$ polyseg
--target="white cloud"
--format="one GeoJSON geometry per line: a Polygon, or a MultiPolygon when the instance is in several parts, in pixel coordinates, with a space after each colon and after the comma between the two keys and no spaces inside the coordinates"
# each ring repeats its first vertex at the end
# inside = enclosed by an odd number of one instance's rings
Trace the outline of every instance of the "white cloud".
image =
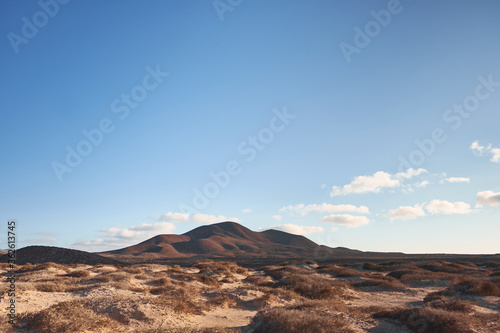
{"type": "Polygon", "coordinates": [[[278,221],[281,221],[282,220],[282,216],[280,215],[273,215],[272,218],[278,221]]]}
{"type": "Polygon", "coordinates": [[[425,209],[432,214],[444,214],[448,215],[453,214],[467,214],[474,212],[470,209],[470,205],[464,202],[455,202],[453,203],[448,201],[438,200],[432,200],[431,202],[425,205],[425,209]]]}
{"type": "Polygon", "coordinates": [[[500,148],[491,148],[490,151],[492,154],[491,161],[496,163],[500,163],[500,148]]]}
{"type": "Polygon", "coordinates": [[[466,177],[448,177],[450,178],[446,178],[441,181],[442,183],[446,182],[451,183],[459,183],[463,182],[470,183],[470,178],[466,177]]]}
{"type": "Polygon", "coordinates": [[[336,215],[332,215],[323,217],[322,220],[324,222],[334,223],[351,227],[357,227],[359,226],[368,224],[370,221],[367,217],[363,216],[357,216],[346,214],[338,214],[336,215]]]}
{"type": "Polygon", "coordinates": [[[477,193],[477,201],[478,205],[495,206],[500,205],[500,192],[496,193],[492,191],[483,191],[477,193]]]}
{"type": "MultiPolygon", "coordinates": [[[[201,214],[190,215],[189,213],[171,212],[166,213],[160,216],[152,216],[159,221],[168,222],[181,222],[183,223],[188,222],[200,224],[209,224],[221,222],[228,221],[240,222],[241,220],[235,217],[227,217],[223,215],[216,216],[216,215],[201,214]]],[[[245,209],[244,212],[251,212],[251,209],[245,209]]]]}
{"type": "Polygon", "coordinates": [[[320,204],[310,204],[308,205],[300,204],[293,206],[292,205],[280,208],[280,212],[291,212],[299,214],[303,216],[307,215],[310,212],[355,212],[365,214],[369,214],[369,209],[365,206],[358,206],[346,204],[340,205],[335,205],[324,203],[320,204]]]}
{"type": "Polygon", "coordinates": [[[336,227],[332,227],[331,230],[333,232],[335,232],[340,228],[336,227]]]}
{"type": "Polygon", "coordinates": [[[423,173],[427,173],[427,170],[426,170],[422,168],[416,169],[411,168],[409,169],[408,169],[404,172],[397,173],[396,176],[397,178],[410,179],[414,177],[418,176],[423,173]]]}
{"type": "Polygon", "coordinates": [[[217,216],[213,215],[203,214],[199,213],[201,214],[196,214],[192,216],[191,222],[195,223],[204,224],[210,224],[228,221],[239,222],[240,222],[240,219],[236,218],[228,218],[222,215],[217,216]]]}
{"type": "Polygon", "coordinates": [[[425,187],[431,183],[428,181],[423,181],[421,182],[417,184],[416,183],[416,187],[422,188],[425,187]]]}
{"type": "Polygon", "coordinates": [[[392,210],[389,211],[388,216],[392,219],[390,220],[397,219],[413,219],[420,216],[425,216],[425,213],[423,209],[422,210],[422,205],[417,205],[413,206],[402,206],[396,209],[392,210]]]}
{"type": "Polygon", "coordinates": [[[486,147],[479,145],[478,141],[474,141],[471,145],[470,148],[473,152],[476,155],[481,156],[484,152],[486,147]]]}
{"type": "Polygon", "coordinates": [[[248,208],[244,209],[241,211],[246,214],[253,212],[252,211],[252,209],[248,208]]]}
{"type": "MultiPolygon", "coordinates": [[[[341,186],[332,186],[331,197],[356,193],[378,193],[387,188],[402,188],[403,182],[427,172],[427,170],[421,168],[415,169],[410,168],[403,172],[392,175],[383,171],[379,171],[370,176],[356,176],[351,183],[341,186]]],[[[403,190],[408,192],[413,190],[410,185],[403,187],[403,190]]]]}
{"type": "Polygon", "coordinates": [[[384,188],[390,188],[399,187],[401,184],[399,180],[395,179],[388,173],[381,171],[379,171],[371,176],[359,176],[355,177],[353,181],[349,184],[345,185],[341,187],[337,186],[333,186],[330,194],[332,197],[354,193],[366,193],[371,192],[378,193],[384,188]]]}
{"type": "Polygon", "coordinates": [[[162,215],[158,218],[158,221],[171,222],[188,222],[189,220],[189,213],[169,212],[162,215]]]}
{"type": "Polygon", "coordinates": [[[323,232],[325,230],[321,227],[309,226],[303,226],[291,224],[282,224],[284,225],[279,225],[270,227],[269,229],[272,229],[279,230],[293,234],[300,235],[305,235],[313,233],[323,232]]]}
{"type": "Polygon", "coordinates": [[[134,226],[127,228],[116,228],[100,229],[101,236],[93,241],[80,241],[73,244],[75,247],[86,251],[101,251],[112,250],[136,244],[154,236],[161,234],[170,234],[174,232],[175,228],[174,224],[166,222],[162,222],[158,223],[150,224],[145,223],[138,226],[134,226]]]}
{"type": "Polygon", "coordinates": [[[470,148],[476,156],[481,156],[486,153],[491,154],[490,162],[491,161],[495,163],[500,163],[500,148],[494,147],[493,148],[492,144],[488,144],[488,146],[483,146],[478,143],[478,141],[474,141],[471,145],[470,148]]]}

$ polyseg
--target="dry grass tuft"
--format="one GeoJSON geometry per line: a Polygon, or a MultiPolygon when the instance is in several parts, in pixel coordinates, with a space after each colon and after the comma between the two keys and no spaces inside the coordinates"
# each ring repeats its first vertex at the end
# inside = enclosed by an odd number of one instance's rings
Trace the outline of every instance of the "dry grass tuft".
{"type": "Polygon", "coordinates": [[[370,275],[365,272],[361,272],[357,270],[351,268],[343,267],[335,265],[324,265],[322,266],[318,266],[317,268],[317,272],[327,274],[329,274],[335,277],[345,278],[352,277],[365,277],[370,275]]]}
{"type": "Polygon", "coordinates": [[[429,296],[436,295],[440,295],[458,298],[462,297],[475,296],[493,296],[500,297],[500,282],[495,283],[490,281],[474,278],[470,278],[461,279],[456,281],[450,286],[444,290],[430,294],[429,296]]]}
{"type": "Polygon", "coordinates": [[[164,277],[161,278],[156,280],[151,281],[151,284],[158,286],[163,286],[172,285],[172,280],[168,278],[164,277]]]}
{"type": "Polygon", "coordinates": [[[492,261],[487,261],[489,262],[485,262],[479,265],[484,266],[487,268],[498,269],[500,268],[500,262],[492,261]]]}
{"type": "Polygon", "coordinates": [[[469,326],[465,317],[455,312],[452,312],[441,309],[437,309],[429,307],[424,307],[422,308],[398,309],[376,312],[373,317],[380,318],[385,318],[398,320],[414,332],[425,333],[473,333],[469,326]]]}
{"type": "Polygon", "coordinates": [[[200,273],[211,274],[218,274],[230,276],[234,274],[248,275],[248,270],[240,266],[233,262],[218,261],[214,261],[209,259],[205,259],[197,261],[193,265],[193,267],[200,269],[200,273]]]}
{"type": "Polygon", "coordinates": [[[374,263],[368,262],[363,264],[363,269],[365,270],[376,271],[380,272],[385,271],[388,269],[386,268],[388,267],[384,266],[374,263]]]}
{"type": "Polygon", "coordinates": [[[266,275],[270,276],[271,277],[276,280],[279,280],[287,276],[292,274],[301,275],[310,275],[314,273],[312,271],[293,265],[285,266],[279,265],[277,266],[264,266],[262,269],[266,275]]]}
{"type": "Polygon", "coordinates": [[[365,280],[351,283],[352,286],[356,288],[371,287],[378,287],[385,290],[400,291],[407,290],[407,286],[396,279],[389,276],[375,276],[365,280]]]}
{"type": "Polygon", "coordinates": [[[244,282],[255,285],[256,286],[269,286],[273,285],[273,281],[270,281],[268,277],[264,276],[261,276],[249,275],[242,281],[244,282]]]}
{"type": "Polygon", "coordinates": [[[34,314],[23,315],[20,319],[19,324],[23,329],[32,330],[41,333],[67,333],[93,331],[108,332],[120,328],[119,324],[105,315],[96,312],[90,308],[85,306],[81,302],[75,301],[62,302],[45,309],[34,314]]]}
{"type": "Polygon", "coordinates": [[[339,297],[343,296],[343,292],[341,288],[343,284],[337,281],[325,278],[319,276],[291,274],[282,278],[277,285],[284,285],[286,289],[292,290],[302,296],[312,299],[323,299],[339,297]]]}
{"type": "Polygon", "coordinates": [[[121,271],[126,273],[133,274],[143,274],[144,272],[144,270],[140,268],[136,267],[126,267],[121,270],[121,271]]]}
{"type": "Polygon", "coordinates": [[[88,277],[90,276],[90,272],[86,270],[75,270],[70,273],[66,274],[67,277],[84,278],[88,277]]]}
{"type": "Polygon", "coordinates": [[[203,302],[196,302],[195,299],[200,295],[198,289],[193,286],[177,287],[165,287],[153,288],[150,293],[157,296],[151,301],[152,303],[162,307],[167,310],[172,310],[179,313],[201,315],[205,311],[210,309],[210,304],[203,302]]]}
{"type": "Polygon", "coordinates": [[[45,262],[47,263],[39,264],[35,264],[27,263],[21,266],[18,267],[16,271],[17,273],[21,273],[33,271],[37,271],[53,269],[57,269],[65,271],[66,273],[70,273],[71,269],[67,266],[64,265],[51,262],[45,262]]]}
{"type": "Polygon", "coordinates": [[[214,288],[220,288],[221,284],[218,279],[210,274],[198,273],[199,274],[188,273],[182,270],[173,269],[166,271],[166,275],[174,279],[182,281],[197,281],[207,285],[214,288]]]}
{"type": "Polygon", "coordinates": [[[343,333],[355,333],[341,317],[328,312],[323,308],[314,306],[313,304],[303,304],[302,306],[282,307],[273,308],[268,310],[260,311],[254,318],[252,324],[254,328],[254,333],[282,332],[293,333],[328,333],[332,332],[343,333]]]}
{"type": "Polygon", "coordinates": [[[35,282],[30,286],[33,286],[33,289],[38,291],[45,292],[74,292],[81,291],[92,287],[90,286],[84,286],[77,284],[72,283],[67,281],[61,280],[59,281],[51,281],[35,282]]]}
{"type": "Polygon", "coordinates": [[[92,278],[95,280],[102,282],[119,282],[128,281],[132,278],[131,277],[128,273],[122,272],[105,272],[99,274],[92,278]]]}
{"type": "Polygon", "coordinates": [[[495,296],[500,298],[500,283],[494,283],[490,281],[486,281],[478,279],[468,278],[470,279],[464,279],[453,285],[449,288],[456,293],[464,295],[495,296]]]}
{"type": "Polygon", "coordinates": [[[218,294],[211,297],[208,297],[207,302],[210,306],[215,308],[219,307],[226,308],[235,307],[238,303],[238,298],[231,295],[223,294],[218,294]]]}
{"type": "Polygon", "coordinates": [[[433,307],[431,308],[441,309],[449,311],[461,312],[468,313],[472,311],[474,306],[475,302],[462,300],[454,298],[450,298],[439,294],[440,293],[432,293],[424,298],[424,303],[428,306],[433,307]]]}

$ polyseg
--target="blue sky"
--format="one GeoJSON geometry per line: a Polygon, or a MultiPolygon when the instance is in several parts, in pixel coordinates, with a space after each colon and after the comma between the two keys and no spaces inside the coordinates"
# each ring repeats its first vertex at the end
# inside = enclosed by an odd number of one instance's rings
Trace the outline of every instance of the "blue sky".
{"type": "Polygon", "coordinates": [[[0,220],[17,219],[19,246],[42,244],[98,251],[131,245],[160,233],[183,233],[202,224],[234,219],[253,230],[274,228],[305,235],[318,243],[372,251],[472,253],[498,253],[500,229],[500,139],[498,134],[500,99],[500,44],[498,40],[500,5],[497,1],[274,1],[62,1],[23,2],[8,0],[0,2],[1,56],[0,68],[1,152],[0,220]]]}

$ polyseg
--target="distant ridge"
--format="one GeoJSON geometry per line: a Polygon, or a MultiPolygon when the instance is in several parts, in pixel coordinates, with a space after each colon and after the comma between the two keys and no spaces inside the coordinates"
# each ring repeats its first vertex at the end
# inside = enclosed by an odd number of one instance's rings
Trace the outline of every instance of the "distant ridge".
{"type": "MultiPolygon", "coordinates": [[[[108,264],[112,265],[121,263],[120,261],[110,258],[104,257],[100,255],[83,251],[58,247],[44,246],[29,246],[16,250],[16,264],[22,265],[28,263],[36,264],[48,262],[52,262],[60,264],[86,264],[90,265],[103,264],[108,264]]],[[[7,254],[0,256],[0,262],[7,262],[9,258],[7,254]]]]}
{"type": "Polygon", "coordinates": [[[181,235],[158,235],[138,244],[120,249],[104,252],[102,254],[120,258],[120,256],[131,256],[143,258],[177,258],[197,256],[210,256],[233,257],[239,256],[268,257],[302,257],[311,256],[319,245],[303,236],[275,230],[268,230],[260,232],[253,231],[237,223],[228,221],[209,225],[201,226],[181,235]]]}

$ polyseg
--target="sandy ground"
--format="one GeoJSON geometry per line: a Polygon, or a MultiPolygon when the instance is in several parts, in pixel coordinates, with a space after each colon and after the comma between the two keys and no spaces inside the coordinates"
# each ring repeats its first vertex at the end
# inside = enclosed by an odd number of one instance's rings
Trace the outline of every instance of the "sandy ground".
{"type": "MultiPolygon", "coordinates": [[[[171,332],[188,328],[193,331],[209,328],[232,328],[242,332],[253,332],[250,324],[259,311],[263,309],[263,292],[243,281],[248,275],[263,276],[263,271],[251,270],[244,274],[232,274],[233,279],[221,284],[219,288],[211,288],[199,281],[188,281],[186,285],[190,285],[200,291],[192,300],[202,305],[217,295],[226,295],[229,303],[205,309],[202,314],[185,313],[166,308],[151,301],[155,296],[140,290],[129,290],[115,287],[109,283],[89,290],[72,292],[44,291],[35,290],[35,284],[63,278],[69,272],[85,270],[90,273],[84,278],[91,283],[93,278],[103,273],[120,273],[120,269],[112,266],[97,267],[81,265],[67,269],[51,268],[21,274],[17,284],[17,315],[33,314],[64,301],[81,300],[110,300],[104,306],[96,305],[95,309],[124,325],[122,329],[126,332],[171,332]]],[[[443,286],[409,288],[403,291],[390,291],[369,287],[357,289],[346,289],[347,299],[344,304],[352,308],[371,307],[391,308],[400,307],[422,307],[424,298],[430,293],[444,289],[443,286]]],[[[386,320],[377,320],[368,314],[355,315],[344,313],[339,315],[357,332],[386,333],[411,332],[398,321],[386,320]]],[[[165,271],[165,265],[148,265],[137,268],[143,270],[141,274],[131,274],[127,283],[137,289],[150,289],[152,281],[165,271]]],[[[500,308],[500,297],[487,296],[489,297],[475,297],[475,311],[485,313],[498,313],[500,308]]],[[[267,307],[283,306],[294,302],[283,298],[272,298],[266,303],[267,307]]],[[[177,268],[187,274],[199,274],[199,268],[177,268]]],[[[2,299],[1,309],[5,312],[6,299],[2,299]]],[[[183,278],[174,278],[180,283],[183,278]]],[[[360,279],[352,277],[353,281],[360,279]]],[[[5,268],[0,273],[5,273],[5,268]]]]}

